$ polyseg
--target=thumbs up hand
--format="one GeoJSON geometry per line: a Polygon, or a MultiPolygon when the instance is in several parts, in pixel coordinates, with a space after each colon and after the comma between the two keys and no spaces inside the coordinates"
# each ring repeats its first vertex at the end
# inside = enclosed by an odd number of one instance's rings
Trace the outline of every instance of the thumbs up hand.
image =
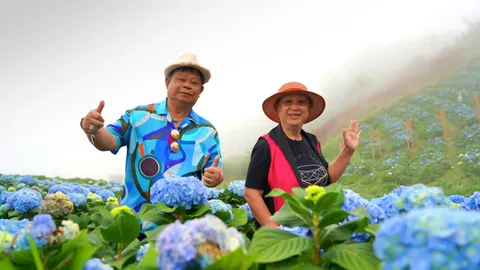
{"type": "Polygon", "coordinates": [[[220,158],[220,157],[221,156],[217,155],[214,160],[211,166],[207,168],[205,168],[204,173],[202,179],[205,186],[210,187],[215,187],[219,185],[219,184],[223,182],[223,174],[222,169],[218,166],[220,158]]]}
{"type": "Polygon", "coordinates": [[[81,124],[82,124],[82,128],[86,134],[94,134],[98,132],[98,130],[104,126],[104,120],[101,114],[103,109],[105,105],[105,103],[102,99],[96,109],[91,110],[84,118],[81,124]]]}

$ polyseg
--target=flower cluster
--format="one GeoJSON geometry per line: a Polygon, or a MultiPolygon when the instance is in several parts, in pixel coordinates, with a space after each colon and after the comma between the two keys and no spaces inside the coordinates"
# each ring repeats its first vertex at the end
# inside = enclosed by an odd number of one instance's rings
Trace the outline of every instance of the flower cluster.
{"type": "Polygon", "coordinates": [[[448,207],[451,205],[451,201],[445,196],[441,188],[437,187],[428,187],[422,184],[416,184],[409,187],[405,187],[400,193],[395,203],[396,208],[401,212],[407,212],[413,209],[419,208],[430,207],[443,206],[448,207]]]}
{"type": "Polygon", "coordinates": [[[377,257],[383,261],[385,269],[470,269],[478,269],[480,265],[480,257],[478,253],[480,246],[480,213],[471,213],[464,211],[457,211],[450,208],[427,207],[414,209],[402,216],[396,216],[384,222],[381,227],[374,242],[374,251],[377,257]]]}
{"type": "Polygon", "coordinates": [[[228,191],[242,198],[244,197],[245,181],[246,180],[235,180],[231,182],[227,188],[228,191]]]}
{"type": "Polygon", "coordinates": [[[232,221],[234,217],[233,211],[232,210],[232,206],[229,204],[227,204],[220,200],[216,199],[211,199],[213,200],[209,200],[208,203],[210,206],[213,214],[214,213],[218,211],[227,212],[230,214],[230,218],[226,221],[228,222],[232,221]]]}
{"type": "Polygon", "coordinates": [[[246,203],[242,205],[238,208],[240,209],[244,209],[246,211],[248,220],[253,220],[254,218],[253,212],[252,211],[249,205],[247,204],[249,203],[246,203]]]}
{"type": "Polygon", "coordinates": [[[207,204],[207,194],[206,187],[195,177],[174,177],[170,178],[166,178],[156,181],[150,190],[150,196],[151,202],[155,204],[160,202],[170,207],[182,206],[187,210],[191,209],[193,205],[200,205],[207,204]]]}
{"type": "Polygon", "coordinates": [[[226,226],[218,217],[209,214],[202,218],[190,220],[183,224],[178,220],[166,227],[158,236],[155,247],[158,253],[157,264],[160,269],[204,269],[209,265],[223,256],[239,248],[245,249],[245,241],[242,235],[234,228],[226,226]]]}
{"type": "Polygon", "coordinates": [[[7,195],[8,197],[5,201],[9,209],[13,209],[20,213],[24,213],[28,211],[33,210],[40,207],[42,201],[42,197],[39,192],[29,188],[23,188],[19,190],[7,195]]]}
{"type": "Polygon", "coordinates": [[[53,194],[48,194],[44,199],[41,204],[40,213],[46,213],[51,214],[53,218],[59,218],[63,216],[67,215],[73,212],[73,204],[67,196],[59,191],[53,194]]]}

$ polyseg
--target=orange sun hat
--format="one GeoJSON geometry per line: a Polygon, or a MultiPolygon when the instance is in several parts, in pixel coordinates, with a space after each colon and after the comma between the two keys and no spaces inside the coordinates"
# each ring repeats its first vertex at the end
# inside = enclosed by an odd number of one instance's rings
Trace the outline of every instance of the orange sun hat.
{"type": "Polygon", "coordinates": [[[268,118],[277,123],[281,122],[277,114],[276,106],[279,99],[288,94],[302,94],[306,96],[311,100],[312,106],[309,111],[309,115],[305,122],[306,123],[310,122],[319,117],[323,112],[325,108],[326,104],[325,99],[321,96],[315,93],[308,90],[306,86],[301,83],[297,82],[288,82],[281,86],[279,90],[274,94],[266,99],[263,103],[262,106],[264,112],[268,118]]]}

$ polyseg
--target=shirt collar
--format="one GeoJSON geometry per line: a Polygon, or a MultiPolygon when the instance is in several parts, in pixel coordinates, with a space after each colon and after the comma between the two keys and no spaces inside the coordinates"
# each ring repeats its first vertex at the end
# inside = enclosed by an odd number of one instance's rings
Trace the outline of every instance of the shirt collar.
{"type": "MultiPolygon", "coordinates": [[[[169,98],[166,98],[166,99],[157,105],[155,109],[156,109],[157,113],[161,115],[165,115],[166,116],[168,121],[172,121],[171,115],[169,113],[167,107],[167,99],[169,98]]],[[[189,121],[195,124],[196,124],[200,123],[198,114],[192,109],[191,110],[188,116],[189,121]]]]}

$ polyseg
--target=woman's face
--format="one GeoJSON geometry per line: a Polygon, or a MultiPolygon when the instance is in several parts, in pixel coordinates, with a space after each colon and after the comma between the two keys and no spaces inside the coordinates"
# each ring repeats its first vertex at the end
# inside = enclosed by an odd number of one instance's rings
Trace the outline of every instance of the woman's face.
{"type": "Polygon", "coordinates": [[[279,118],[282,125],[295,126],[303,126],[309,115],[309,111],[311,106],[310,101],[308,97],[302,94],[289,94],[282,97],[279,101],[277,105],[277,113],[279,118]]]}

